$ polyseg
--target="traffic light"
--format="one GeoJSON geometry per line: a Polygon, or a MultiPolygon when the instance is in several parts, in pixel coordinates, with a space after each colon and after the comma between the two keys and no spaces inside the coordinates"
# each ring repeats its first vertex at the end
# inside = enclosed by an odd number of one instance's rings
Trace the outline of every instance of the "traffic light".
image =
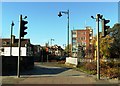
{"type": "Polygon", "coordinates": [[[21,37],[25,37],[23,36],[27,34],[28,33],[24,31],[28,28],[25,26],[28,22],[26,20],[25,22],[22,18],[21,23],[20,33],[21,37]]]}
{"type": "Polygon", "coordinates": [[[110,26],[105,25],[111,21],[109,20],[102,19],[102,35],[104,38],[107,34],[107,29],[111,28],[110,27],[110,26]]]}

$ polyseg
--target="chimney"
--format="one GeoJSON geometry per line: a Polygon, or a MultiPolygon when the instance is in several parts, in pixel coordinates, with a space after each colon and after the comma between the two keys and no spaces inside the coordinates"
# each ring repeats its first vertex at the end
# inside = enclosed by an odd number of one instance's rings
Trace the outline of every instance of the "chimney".
{"type": "Polygon", "coordinates": [[[12,35],[12,44],[16,43],[15,42],[15,37],[16,36],[12,35]]]}

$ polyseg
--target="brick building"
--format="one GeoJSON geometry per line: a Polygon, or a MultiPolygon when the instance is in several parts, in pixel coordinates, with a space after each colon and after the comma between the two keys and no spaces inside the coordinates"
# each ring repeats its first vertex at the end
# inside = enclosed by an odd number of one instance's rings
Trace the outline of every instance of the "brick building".
{"type": "Polygon", "coordinates": [[[87,27],[84,29],[80,29],[72,30],[71,33],[71,40],[72,48],[71,52],[72,50],[72,55],[73,57],[77,57],[78,51],[79,51],[78,46],[82,46],[83,50],[85,51],[85,55],[88,55],[90,51],[90,50],[92,47],[92,43],[91,42],[93,35],[93,31],[91,27],[87,27]]]}

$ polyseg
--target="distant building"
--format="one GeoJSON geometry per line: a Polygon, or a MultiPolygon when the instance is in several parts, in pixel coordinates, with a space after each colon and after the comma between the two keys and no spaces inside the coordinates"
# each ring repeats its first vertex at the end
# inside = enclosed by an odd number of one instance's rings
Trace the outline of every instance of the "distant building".
{"type": "Polygon", "coordinates": [[[34,56],[40,56],[41,54],[42,47],[39,45],[34,45],[33,47],[34,51],[33,52],[34,56]]]}
{"type": "Polygon", "coordinates": [[[64,55],[63,51],[65,51],[60,47],[62,46],[55,45],[51,47],[51,53],[52,53],[57,56],[63,56],[64,55]]]}
{"type": "MultiPolygon", "coordinates": [[[[21,39],[21,56],[33,56],[33,46],[30,42],[30,39],[21,39]]],[[[1,44],[0,49],[0,56],[10,56],[10,49],[11,43],[11,39],[7,38],[4,38],[0,39],[1,40],[0,44],[1,42],[0,46],[1,44]]],[[[19,39],[15,39],[15,36],[12,36],[12,56],[18,56],[19,54],[19,49],[18,45],[19,39]]]]}
{"type": "Polygon", "coordinates": [[[86,55],[90,53],[89,52],[92,46],[90,45],[92,45],[91,41],[93,36],[93,29],[92,31],[91,27],[86,27],[85,29],[81,29],[73,30],[71,32],[71,40],[72,48],[71,52],[72,50],[72,55],[73,57],[77,57],[78,51],[78,49],[79,51],[78,46],[82,46],[83,48],[84,51],[85,49],[85,53],[86,55]]]}
{"type": "Polygon", "coordinates": [[[48,51],[51,55],[56,56],[63,56],[64,54],[64,50],[60,47],[62,46],[54,45],[52,46],[45,46],[47,47],[46,51],[48,51]]]}

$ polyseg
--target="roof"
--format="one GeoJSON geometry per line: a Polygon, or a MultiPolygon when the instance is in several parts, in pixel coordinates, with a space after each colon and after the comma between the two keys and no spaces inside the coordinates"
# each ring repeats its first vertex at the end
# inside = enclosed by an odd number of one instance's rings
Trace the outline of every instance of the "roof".
{"type": "Polygon", "coordinates": [[[93,29],[89,26],[88,26],[83,29],[74,29],[70,31],[82,31],[91,30],[93,29]]]}
{"type": "MultiPolygon", "coordinates": [[[[12,40],[5,38],[4,39],[0,39],[1,40],[3,41],[1,43],[0,41],[0,45],[2,45],[2,47],[8,47],[12,44],[11,43],[10,41],[12,40]]],[[[30,39],[21,39],[21,47],[24,47],[26,43],[27,44],[30,44],[30,39]]],[[[14,47],[18,47],[18,45],[19,39],[15,39],[13,44],[11,45],[14,47]]]]}

